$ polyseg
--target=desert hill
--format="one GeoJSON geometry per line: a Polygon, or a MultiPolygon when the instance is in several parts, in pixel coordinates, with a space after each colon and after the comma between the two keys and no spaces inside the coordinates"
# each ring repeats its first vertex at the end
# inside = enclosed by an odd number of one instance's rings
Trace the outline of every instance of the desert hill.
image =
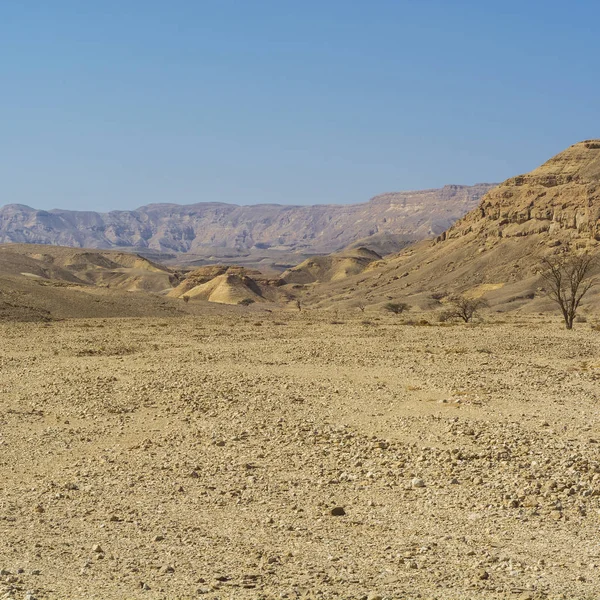
{"type": "Polygon", "coordinates": [[[72,283],[96,285],[129,291],[140,291],[161,292],[172,288],[179,281],[174,271],[138,255],[116,251],[96,251],[87,249],[77,250],[65,247],[23,244],[2,244],[0,248],[0,273],[59,280],[72,283]]]}
{"type": "Polygon", "coordinates": [[[278,299],[277,288],[285,282],[277,278],[269,278],[259,271],[236,266],[222,265],[213,265],[192,270],[180,284],[168,293],[168,297],[195,299],[224,304],[238,304],[271,301],[278,299]]]}
{"type": "Polygon", "coordinates": [[[38,210],[22,205],[6,205],[0,209],[0,243],[32,243],[103,249],[119,248],[142,253],[162,261],[166,259],[182,264],[178,254],[184,253],[200,265],[208,262],[239,263],[241,257],[249,264],[286,262],[299,263],[309,254],[335,252],[359,240],[364,242],[374,235],[376,244],[383,233],[399,236],[394,251],[411,241],[438,235],[475,206],[492,184],[478,184],[473,186],[448,185],[441,189],[383,194],[361,204],[298,206],[270,205],[240,206],[213,202],[189,205],[153,204],[130,211],[99,213],[88,211],[38,210]],[[295,261],[294,254],[300,255],[295,261]]]}
{"type": "MultiPolygon", "coordinates": [[[[541,259],[573,251],[600,254],[600,140],[590,140],[573,145],[530,173],[509,179],[485,195],[478,206],[457,222],[433,242],[423,241],[387,259],[370,272],[321,287],[318,294],[311,293],[312,302],[317,306],[326,306],[336,302],[350,304],[359,297],[370,304],[380,304],[390,300],[400,299],[425,309],[432,309],[444,295],[457,292],[485,297],[499,310],[522,308],[529,310],[545,310],[553,307],[541,293],[541,259]]],[[[600,303],[600,291],[587,297],[587,304],[592,307],[600,303]]]]}
{"type": "Polygon", "coordinates": [[[318,283],[338,281],[363,272],[382,258],[378,253],[364,247],[350,249],[324,256],[316,256],[306,260],[297,266],[287,270],[282,274],[281,278],[285,283],[294,284],[301,284],[318,283]]]}
{"type": "Polygon", "coordinates": [[[161,316],[182,314],[181,303],[163,297],[164,293],[178,283],[178,275],[169,269],[136,255],[112,251],[81,250],[70,248],[39,245],[10,244],[0,246],[0,320],[28,321],[70,318],[161,316]]]}

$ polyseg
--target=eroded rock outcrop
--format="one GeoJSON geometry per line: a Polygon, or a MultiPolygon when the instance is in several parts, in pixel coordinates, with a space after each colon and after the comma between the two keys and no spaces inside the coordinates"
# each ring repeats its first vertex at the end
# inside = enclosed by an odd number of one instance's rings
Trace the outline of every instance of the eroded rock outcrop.
{"type": "Polygon", "coordinates": [[[571,239],[575,238],[600,240],[600,140],[589,140],[573,145],[530,173],[511,178],[486,194],[482,199],[477,209],[472,211],[439,237],[438,241],[459,237],[471,233],[484,237],[517,237],[546,232],[553,237],[571,239]]]}

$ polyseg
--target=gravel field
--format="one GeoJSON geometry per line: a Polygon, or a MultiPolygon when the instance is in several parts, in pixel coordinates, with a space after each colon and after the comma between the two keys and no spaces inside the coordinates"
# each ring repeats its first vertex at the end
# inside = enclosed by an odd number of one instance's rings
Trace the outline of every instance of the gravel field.
{"type": "Polygon", "coordinates": [[[76,320],[41,324],[0,323],[0,598],[5,600],[342,598],[351,599],[598,599],[600,595],[600,333],[584,322],[565,332],[558,319],[532,316],[466,326],[413,326],[396,317],[311,311],[263,313],[253,309],[198,317],[76,320]]]}

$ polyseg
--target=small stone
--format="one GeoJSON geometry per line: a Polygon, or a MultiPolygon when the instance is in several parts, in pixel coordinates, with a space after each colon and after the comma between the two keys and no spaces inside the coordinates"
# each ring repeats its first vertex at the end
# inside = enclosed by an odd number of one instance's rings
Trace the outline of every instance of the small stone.
{"type": "Polygon", "coordinates": [[[156,535],[153,539],[154,542],[159,542],[164,540],[164,537],[161,535],[156,535]]]}
{"type": "Polygon", "coordinates": [[[455,485],[459,484],[459,483],[458,479],[454,478],[453,477],[450,481],[450,484],[455,485]]]}
{"type": "Polygon", "coordinates": [[[164,565],[160,570],[161,573],[164,574],[174,573],[175,571],[174,567],[171,565],[164,565]]]}
{"type": "Polygon", "coordinates": [[[35,512],[40,514],[45,512],[45,511],[44,507],[40,504],[38,504],[34,509],[35,512]]]}
{"type": "Polygon", "coordinates": [[[99,554],[104,552],[103,551],[103,550],[99,544],[95,544],[92,548],[92,551],[99,554]]]}
{"type": "Polygon", "coordinates": [[[330,512],[331,516],[342,516],[346,515],[345,509],[342,507],[339,506],[332,508],[330,512]]]}
{"type": "Polygon", "coordinates": [[[383,597],[380,595],[374,592],[372,592],[367,596],[367,600],[383,600],[383,597]]]}
{"type": "Polygon", "coordinates": [[[480,580],[485,580],[489,579],[489,574],[486,570],[482,569],[480,570],[479,570],[477,574],[477,578],[480,580]]]}
{"type": "Polygon", "coordinates": [[[425,483],[423,479],[419,478],[413,478],[411,482],[411,486],[414,488],[423,488],[425,487],[425,483]]]}
{"type": "Polygon", "coordinates": [[[562,514],[561,511],[557,510],[553,510],[550,514],[551,518],[556,521],[560,520],[562,518],[562,514]]]}

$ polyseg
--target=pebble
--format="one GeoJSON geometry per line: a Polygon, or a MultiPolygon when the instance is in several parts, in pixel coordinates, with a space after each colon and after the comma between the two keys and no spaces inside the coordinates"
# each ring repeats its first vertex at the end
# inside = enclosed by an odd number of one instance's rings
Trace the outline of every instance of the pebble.
{"type": "Polygon", "coordinates": [[[340,506],[335,506],[337,507],[332,508],[330,512],[331,516],[342,516],[346,515],[346,512],[344,508],[340,506]]]}
{"type": "Polygon", "coordinates": [[[411,482],[411,486],[414,488],[423,488],[425,487],[425,483],[423,479],[419,478],[413,478],[411,482]]]}

